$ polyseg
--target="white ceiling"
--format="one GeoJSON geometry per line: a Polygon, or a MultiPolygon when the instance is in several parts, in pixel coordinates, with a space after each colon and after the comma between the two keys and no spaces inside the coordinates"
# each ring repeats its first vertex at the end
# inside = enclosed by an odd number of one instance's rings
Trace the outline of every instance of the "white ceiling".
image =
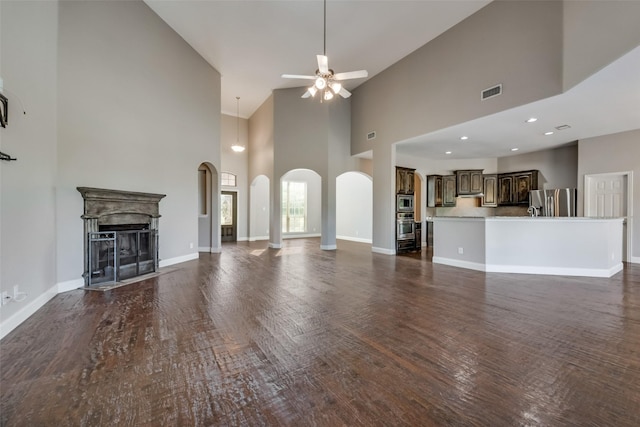
{"type": "MultiPolygon", "coordinates": [[[[145,0],[146,4],[180,35],[222,75],[221,101],[222,113],[236,116],[236,96],[240,96],[240,116],[247,119],[267,99],[273,89],[303,86],[306,81],[282,79],[281,74],[313,74],[317,67],[315,55],[323,53],[323,2],[319,0],[276,1],[210,0],[145,0]]],[[[640,128],[640,46],[579,85],[562,95],[405,141],[397,145],[397,154],[440,159],[501,157],[554,147],[579,139],[640,128]],[[565,124],[571,125],[570,129],[559,131],[552,128],[565,124]],[[525,124],[527,117],[538,117],[538,122],[525,124]],[[543,136],[547,130],[555,131],[554,135],[543,136]],[[460,141],[461,135],[468,135],[470,140],[460,141]],[[516,153],[510,148],[520,148],[516,153]]],[[[426,1],[410,0],[327,0],[327,53],[330,67],[338,72],[366,69],[372,77],[488,4],[487,0],[426,1]]],[[[344,86],[351,91],[367,79],[349,80],[344,86]]]]}

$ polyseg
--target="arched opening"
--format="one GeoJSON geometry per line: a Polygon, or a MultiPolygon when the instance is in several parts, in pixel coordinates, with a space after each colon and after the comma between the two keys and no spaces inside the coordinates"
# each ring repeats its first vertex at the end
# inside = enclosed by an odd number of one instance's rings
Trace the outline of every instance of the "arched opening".
{"type": "Polygon", "coordinates": [[[295,169],[284,174],[280,180],[280,227],[283,238],[308,237],[317,237],[321,235],[322,228],[321,190],[322,184],[320,175],[313,170],[305,169],[295,169]]]}
{"type": "Polygon", "coordinates": [[[220,252],[220,212],[219,189],[220,185],[217,170],[211,163],[206,162],[199,165],[198,170],[198,252],[220,252]]]}
{"type": "Polygon", "coordinates": [[[372,179],[369,175],[359,172],[346,172],[336,177],[336,237],[339,239],[348,240],[366,243],[372,243],[373,223],[373,184],[372,179]]]}
{"type": "Polygon", "coordinates": [[[270,203],[269,178],[264,175],[258,175],[253,181],[250,186],[249,217],[249,241],[265,240],[269,240],[270,203]]]}

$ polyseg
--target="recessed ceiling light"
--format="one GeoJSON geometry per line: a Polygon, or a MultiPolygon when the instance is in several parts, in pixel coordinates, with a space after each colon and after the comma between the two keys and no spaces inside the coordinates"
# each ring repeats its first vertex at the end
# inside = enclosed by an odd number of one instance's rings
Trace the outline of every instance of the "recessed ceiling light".
{"type": "Polygon", "coordinates": [[[552,131],[548,131],[550,132],[545,132],[544,135],[548,136],[554,134],[554,132],[552,131]]]}
{"type": "Polygon", "coordinates": [[[466,136],[461,136],[460,139],[462,140],[466,140],[470,137],[466,136]]]}
{"type": "Polygon", "coordinates": [[[447,151],[444,153],[448,155],[451,154],[453,153],[450,151],[447,151]]]}
{"type": "Polygon", "coordinates": [[[534,117],[532,117],[528,119],[527,118],[526,123],[532,123],[537,121],[538,119],[534,117]]]}
{"type": "Polygon", "coordinates": [[[512,148],[511,151],[517,151],[520,149],[518,148],[512,148]]]}

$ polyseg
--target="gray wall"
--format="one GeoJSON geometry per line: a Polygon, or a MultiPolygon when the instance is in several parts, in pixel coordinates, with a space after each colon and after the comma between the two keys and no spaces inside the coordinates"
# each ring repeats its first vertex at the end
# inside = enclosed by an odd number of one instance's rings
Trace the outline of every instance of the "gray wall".
{"type": "Polygon", "coordinates": [[[564,48],[563,53],[563,86],[565,91],[569,89],[636,47],[640,41],[640,2],[636,1],[564,1],[563,20],[564,27],[563,44],[564,48]]]}
{"type": "Polygon", "coordinates": [[[499,158],[498,161],[498,172],[502,173],[529,170],[539,170],[539,189],[567,188],[577,188],[578,168],[578,147],[577,143],[572,143],[568,145],[559,148],[499,158]]]}
{"type": "Polygon", "coordinates": [[[352,99],[352,154],[371,150],[371,142],[365,139],[368,132],[377,131],[376,143],[388,144],[548,97],[560,93],[562,80],[562,3],[531,1],[506,2],[501,1],[490,4],[357,88],[352,99]],[[503,96],[480,102],[480,91],[499,83],[503,84],[503,96]]]}
{"type": "MultiPolygon", "coordinates": [[[[57,159],[57,52],[58,6],[56,2],[1,2],[0,6],[1,61],[0,74],[4,81],[4,93],[9,99],[9,126],[0,130],[2,151],[17,157],[17,162],[0,162],[0,290],[13,294],[13,285],[19,285],[19,291],[27,293],[26,299],[19,303],[13,301],[0,309],[0,322],[4,322],[30,304],[42,304],[56,293],[56,223],[55,210],[57,159]]],[[[78,263],[82,269],[82,253],[78,263]]]]}
{"type": "Polygon", "coordinates": [[[581,140],[578,144],[578,214],[583,216],[584,208],[584,175],[589,174],[624,172],[633,171],[633,217],[631,221],[633,230],[631,255],[635,258],[635,262],[640,262],[640,130],[626,132],[581,140]]]}
{"type": "MultiPolygon", "coordinates": [[[[220,75],[142,2],[0,2],[2,45],[1,75],[11,104],[11,127],[2,130],[2,149],[19,158],[18,162],[2,163],[1,204],[2,290],[10,291],[16,283],[27,295],[25,302],[6,305],[0,314],[3,331],[23,320],[59,291],[82,285],[83,261],[83,203],[77,185],[167,194],[160,204],[160,256],[163,263],[176,262],[197,255],[198,229],[197,169],[202,162],[210,163],[218,172],[220,164],[220,75]],[[18,114],[23,108],[27,115],[18,114]]],[[[216,182],[214,188],[217,194],[220,185],[216,182]]]]}
{"type": "Polygon", "coordinates": [[[249,207],[248,176],[248,120],[241,118],[238,121],[235,116],[223,115],[221,119],[221,172],[227,172],[235,174],[237,186],[235,188],[229,187],[221,187],[222,190],[233,191],[237,192],[237,237],[239,241],[248,240],[248,211],[249,207]],[[245,145],[245,151],[239,153],[232,150],[231,147],[238,139],[241,145],[245,145]]]}
{"type": "Polygon", "coordinates": [[[274,209],[271,216],[270,239],[271,244],[277,246],[281,240],[280,207],[280,179],[286,172],[296,169],[311,169],[322,177],[321,199],[322,221],[321,248],[326,249],[336,248],[335,231],[335,181],[338,175],[350,168],[358,168],[358,162],[349,156],[350,130],[350,100],[338,97],[331,102],[320,103],[319,99],[302,99],[303,88],[275,90],[273,94],[274,104],[273,126],[274,156],[274,179],[271,183],[271,196],[274,209]]]}
{"type": "Polygon", "coordinates": [[[160,259],[168,260],[197,253],[198,229],[197,169],[202,162],[209,162],[220,171],[220,75],[142,2],[61,2],[60,8],[59,56],[58,163],[57,207],[58,229],[58,281],[77,279],[82,272],[82,199],[76,190],[76,186],[84,186],[161,193],[168,195],[160,203],[160,259]]]}
{"type": "Polygon", "coordinates": [[[249,215],[250,219],[249,230],[249,241],[262,240],[268,240],[270,221],[270,186],[269,179],[264,175],[259,175],[252,182],[250,188],[250,192],[249,215]]]}

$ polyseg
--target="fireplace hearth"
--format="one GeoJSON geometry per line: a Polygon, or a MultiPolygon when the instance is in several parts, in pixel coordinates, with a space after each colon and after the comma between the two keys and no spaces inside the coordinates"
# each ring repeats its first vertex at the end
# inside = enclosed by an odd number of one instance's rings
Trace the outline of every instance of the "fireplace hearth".
{"type": "Polygon", "coordinates": [[[159,232],[158,227],[159,217],[159,202],[166,195],[82,187],[77,188],[84,200],[84,212],[82,216],[84,223],[85,246],[84,255],[84,276],[86,286],[110,283],[157,271],[159,262],[158,253],[159,232]]]}

